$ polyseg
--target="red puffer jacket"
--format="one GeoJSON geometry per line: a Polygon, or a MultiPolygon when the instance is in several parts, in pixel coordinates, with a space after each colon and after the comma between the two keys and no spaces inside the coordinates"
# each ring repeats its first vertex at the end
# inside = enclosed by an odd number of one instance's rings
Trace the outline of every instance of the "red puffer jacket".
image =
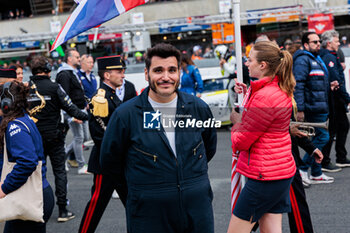
{"type": "Polygon", "coordinates": [[[251,83],[252,92],[249,100],[245,107],[242,118],[242,122],[234,125],[231,135],[232,145],[233,152],[240,151],[237,167],[237,171],[247,177],[257,180],[275,180],[291,178],[296,173],[296,168],[291,149],[291,141],[289,131],[290,118],[292,111],[292,99],[278,87],[278,78],[277,76],[271,81],[271,77],[266,77],[251,83]]]}

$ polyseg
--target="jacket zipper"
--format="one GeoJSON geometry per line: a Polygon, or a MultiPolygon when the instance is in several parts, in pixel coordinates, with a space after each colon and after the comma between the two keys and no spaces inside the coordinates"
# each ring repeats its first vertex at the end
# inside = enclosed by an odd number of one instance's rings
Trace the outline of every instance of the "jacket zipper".
{"type": "Polygon", "coordinates": [[[193,150],[195,156],[196,154],[196,152],[198,148],[203,142],[202,140],[193,150]]]}
{"type": "Polygon", "coordinates": [[[157,158],[157,156],[155,155],[153,155],[149,153],[143,151],[139,149],[134,146],[133,146],[135,150],[136,150],[148,156],[153,158],[154,162],[156,162],[157,158]]]}
{"type": "Polygon", "coordinates": [[[249,148],[248,155],[248,165],[249,167],[250,159],[250,152],[251,148],[249,148]]]}

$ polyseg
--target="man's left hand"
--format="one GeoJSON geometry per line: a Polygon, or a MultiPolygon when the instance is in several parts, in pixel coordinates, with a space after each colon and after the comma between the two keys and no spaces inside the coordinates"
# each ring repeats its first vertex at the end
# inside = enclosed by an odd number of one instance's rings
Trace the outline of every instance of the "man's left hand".
{"type": "Polygon", "coordinates": [[[315,152],[314,150],[313,155],[315,159],[316,163],[321,163],[321,162],[323,158],[324,157],[322,153],[319,149],[315,149],[315,152]]]}
{"type": "Polygon", "coordinates": [[[293,137],[297,137],[301,138],[303,137],[307,137],[309,136],[305,133],[299,130],[298,127],[301,125],[295,124],[291,124],[290,127],[290,133],[293,137]]]}
{"type": "Polygon", "coordinates": [[[339,85],[338,81],[334,81],[330,83],[330,87],[332,91],[334,91],[339,89],[339,85]]]}

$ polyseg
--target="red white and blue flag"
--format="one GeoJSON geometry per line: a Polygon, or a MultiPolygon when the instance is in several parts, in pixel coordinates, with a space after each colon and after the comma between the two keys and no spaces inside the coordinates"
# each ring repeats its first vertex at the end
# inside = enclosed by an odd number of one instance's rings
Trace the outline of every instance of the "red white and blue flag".
{"type": "Polygon", "coordinates": [[[89,29],[97,26],[116,17],[125,12],[139,5],[146,4],[149,0],[74,0],[79,4],[69,17],[56,38],[52,46],[51,51],[55,49],[60,45],[77,35],[89,29]]]}

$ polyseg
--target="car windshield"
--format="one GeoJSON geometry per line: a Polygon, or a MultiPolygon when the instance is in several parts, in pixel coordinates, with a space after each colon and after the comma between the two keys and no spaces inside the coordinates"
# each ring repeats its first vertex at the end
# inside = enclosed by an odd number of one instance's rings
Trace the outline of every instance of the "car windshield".
{"type": "Polygon", "coordinates": [[[216,91],[223,90],[227,89],[227,85],[229,80],[226,78],[220,78],[216,79],[212,79],[204,80],[203,83],[204,87],[203,88],[203,92],[211,92],[216,91]]]}

